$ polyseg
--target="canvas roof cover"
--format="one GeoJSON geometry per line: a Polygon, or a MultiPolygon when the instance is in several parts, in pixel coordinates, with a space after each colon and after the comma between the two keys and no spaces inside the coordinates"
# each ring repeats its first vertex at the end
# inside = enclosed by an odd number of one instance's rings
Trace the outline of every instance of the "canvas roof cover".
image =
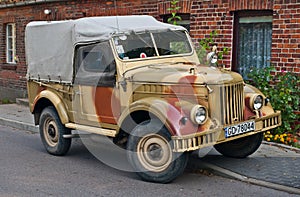
{"type": "Polygon", "coordinates": [[[28,67],[27,72],[27,78],[44,81],[50,81],[66,83],[72,83],[73,73],[73,58],[75,45],[81,43],[106,40],[110,39],[114,34],[130,32],[156,31],[169,29],[176,30],[184,30],[184,27],[167,24],[160,22],[150,16],[137,16],[118,16],[96,17],[88,17],[74,20],[56,21],[40,21],[30,22],[26,27],[25,36],[26,58],[28,67]]]}

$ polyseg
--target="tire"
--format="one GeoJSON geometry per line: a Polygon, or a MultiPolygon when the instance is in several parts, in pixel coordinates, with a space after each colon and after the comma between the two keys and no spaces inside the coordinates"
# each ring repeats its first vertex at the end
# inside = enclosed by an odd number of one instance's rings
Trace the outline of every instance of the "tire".
{"type": "Polygon", "coordinates": [[[258,149],[262,142],[263,138],[263,132],[234,140],[227,142],[215,145],[215,149],[220,153],[225,156],[235,158],[244,158],[252,154],[258,149]]]}
{"type": "Polygon", "coordinates": [[[186,166],[188,159],[187,153],[174,153],[172,150],[171,140],[171,136],[167,129],[163,126],[161,122],[157,120],[153,120],[149,121],[145,121],[136,126],[131,133],[128,139],[127,146],[127,156],[130,163],[137,174],[145,181],[163,183],[167,183],[172,181],[181,174],[182,174],[186,166]]]}
{"type": "Polygon", "coordinates": [[[65,134],[70,134],[71,132],[69,129],[65,128],[62,124],[56,111],[54,107],[50,106],[51,107],[46,107],[42,112],[41,117],[40,115],[39,126],[40,136],[44,146],[48,153],[59,156],[65,155],[69,150],[71,145],[71,139],[67,139],[63,138],[64,133],[65,134]]]}

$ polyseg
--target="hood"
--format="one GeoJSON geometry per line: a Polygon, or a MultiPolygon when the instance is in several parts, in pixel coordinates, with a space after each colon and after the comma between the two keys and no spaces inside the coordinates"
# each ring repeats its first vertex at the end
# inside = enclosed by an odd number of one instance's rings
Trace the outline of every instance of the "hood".
{"type": "Polygon", "coordinates": [[[189,65],[182,63],[178,64],[163,64],[149,65],[136,68],[129,70],[125,73],[125,78],[131,78],[132,81],[137,82],[163,83],[170,83],[175,84],[173,83],[192,84],[206,84],[210,85],[225,84],[243,82],[243,79],[240,74],[222,69],[210,66],[198,65],[197,66],[193,65],[189,65]]]}

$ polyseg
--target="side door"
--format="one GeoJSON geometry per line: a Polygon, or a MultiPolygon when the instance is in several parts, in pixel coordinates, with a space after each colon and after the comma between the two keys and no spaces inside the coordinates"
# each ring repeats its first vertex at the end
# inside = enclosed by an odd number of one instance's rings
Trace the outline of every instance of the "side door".
{"type": "Polygon", "coordinates": [[[109,41],[76,47],[75,54],[75,64],[74,91],[75,95],[73,105],[75,123],[93,126],[104,126],[100,124],[116,124],[120,109],[119,95],[118,91],[115,91],[116,77],[116,65],[109,41]]]}

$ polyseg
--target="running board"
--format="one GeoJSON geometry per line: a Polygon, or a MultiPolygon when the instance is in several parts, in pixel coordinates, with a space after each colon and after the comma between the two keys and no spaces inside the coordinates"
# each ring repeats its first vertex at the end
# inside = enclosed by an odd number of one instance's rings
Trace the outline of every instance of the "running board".
{"type": "MultiPolygon", "coordinates": [[[[75,124],[73,123],[68,123],[64,125],[66,126],[65,127],[75,130],[80,130],[85,131],[91,133],[107,136],[111,137],[115,137],[117,132],[115,131],[117,130],[105,129],[97,127],[88,126],[75,124]]],[[[70,137],[69,138],[72,136],[66,136],[67,138],[70,137]]]]}

